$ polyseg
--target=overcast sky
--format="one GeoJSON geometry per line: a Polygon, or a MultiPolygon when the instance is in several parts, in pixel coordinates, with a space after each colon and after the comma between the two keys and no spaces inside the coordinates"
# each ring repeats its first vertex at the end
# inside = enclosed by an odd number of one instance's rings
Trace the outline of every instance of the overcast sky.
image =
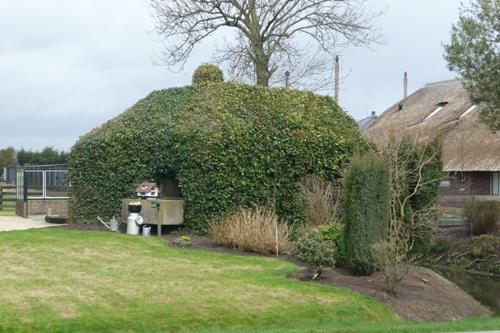
{"type": "MultiPolygon", "coordinates": [[[[162,50],[158,36],[153,33],[153,21],[143,0],[0,0],[0,148],[12,145],[16,148],[39,149],[48,146],[66,150],[72,146],[78,137],[120,113],[153,90],[189,84],[193,69],[199,64],[210,60],[208,49],[214,46],[212,42],[197,49],[181,73],[172,73],[165,67],[154,65],[152,58],[162,50]]],[[[342,83],[340,103],[355,119],[363,118],[373,110],[379,113],[399,100],[403,93],[403,72],[408,71],[410,93],[428,82],[450,79],[455,75],[448,71],[443,56],[442,43],[448,40],[451,26],[458,18],[459,0],[371,0],[373,9],[385,9],[385,14],[374,22],[384,37],[385,43],[372,50],[365,48],[348,48],[341,52],[342,70],[345,77],[342,83]]]]}

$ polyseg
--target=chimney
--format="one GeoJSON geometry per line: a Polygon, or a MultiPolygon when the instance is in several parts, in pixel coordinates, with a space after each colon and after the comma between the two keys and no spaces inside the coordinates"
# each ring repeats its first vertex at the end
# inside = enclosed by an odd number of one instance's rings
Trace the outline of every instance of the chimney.
{"type": "Polygon", "coordinates": [[[339,62],[339,58],[337,55],[335,58],[335,68],[334,87],[334,99],[338,104],[339,102],[339,75],[340,71],[339,62]]]}
{"type": "Polygon", "coordinates": [[[407,73],[405,70],[404,75],[404,100],[407,96],[408,88],[408,82],[407,73]]]}
{"type": "Polygon", "coordinates": [[[371,111],[371,117],[376,117],[376,112],[375,111],[371,111]]]}
{"type": "Polygon", "coordinates": [[[290,73],[291,72],[287,71],[285,73],[285,87],[287,87],[288,89],[289,85],[289,81],[290,73]]]}

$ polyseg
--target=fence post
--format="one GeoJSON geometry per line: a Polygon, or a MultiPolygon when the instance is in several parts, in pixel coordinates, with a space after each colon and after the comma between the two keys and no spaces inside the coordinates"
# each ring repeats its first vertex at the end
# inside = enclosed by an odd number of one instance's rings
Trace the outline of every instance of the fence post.
{"type": "Polygon", "coordinates": [[[24,218],[28,218],[28,186],[27,175],[28,174],[24,173],[23,180],[23,199],[24,213],[23,211],[24,218]]]}

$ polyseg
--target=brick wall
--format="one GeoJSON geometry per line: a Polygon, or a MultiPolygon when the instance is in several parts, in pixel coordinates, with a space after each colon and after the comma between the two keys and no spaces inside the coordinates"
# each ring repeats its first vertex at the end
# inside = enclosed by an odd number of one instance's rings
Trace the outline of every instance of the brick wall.
{"type": "Polygon", "coordinates": [[[62,215],[66,216],[68,213],[68,199],[56,199],[36,200],[32,199],[28,201],[28,215],[47,215],[50,209],[52,215],[62,215]]]}
{"type": "Polygon", "coordinates": [[[491,172],[466,172],[462,173],[456,172],[458,173],[450,173],[449,176],[450,185],[448,188],[444,188],[440,189],[440,195],[450,195],[454,196],[459,195],[490,195],[491,172]]]}

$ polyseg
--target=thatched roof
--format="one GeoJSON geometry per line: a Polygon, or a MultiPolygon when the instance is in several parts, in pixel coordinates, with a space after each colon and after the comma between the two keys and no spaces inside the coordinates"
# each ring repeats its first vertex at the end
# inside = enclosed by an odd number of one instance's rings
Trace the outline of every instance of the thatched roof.
{"type": "Polygon", "coordinates": [[[398,137],[409,135],[415,136],[420,140],[426,140],[438,137],[442,140],[443,148],[443,159],[444,171],[500,171],[500,131],[494,134],[483,124],[478,121],[480,106],[473,108],[466,92],[459,80],[451,80],[428,84],[386,110],[368,129],[364,134],[375,141],[378,145],[382,145],[391,135],[398,137]],[[439,106],[443,108],[435,112],[439,106]]]}
{"type": "Polygon", "coordinates": [[[371,115],[358,121],[357,122],[359,128],[361,132],[363,132],[365,131],[376,121],[377,117],[375,111],[372,111],[371,115]]]}

